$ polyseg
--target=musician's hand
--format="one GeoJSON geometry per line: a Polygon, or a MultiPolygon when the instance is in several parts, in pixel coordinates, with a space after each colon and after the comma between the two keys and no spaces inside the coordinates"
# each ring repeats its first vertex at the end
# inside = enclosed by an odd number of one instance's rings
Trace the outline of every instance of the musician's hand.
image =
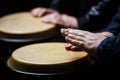
{"type": "Polygon", "coordinates": [[[56,11],[48,8],[38,7],[33,9],[32,8],[31,12],[33,16],[38,17],[42,16],[46,14],[50,14],[56,12],[56,11]]]}
{"type": "Polygon", "coordinates": [[[58,25],[63,23],[61,18],[61,14],[57,12],[56,12],[49,14],[45,16],[42,18],[41,17],[41,21],[49,23],[59,24],[58,25]]]}
{"type": "Polygon", "coordinates": [[[42,18],[42,21],[50,23],[52,23],[63,26],[65,28],[73,28],[78,29],[77,19],[75,17],[64,14],[61,14],[57,12],[55,12],[50,14],[49,14],[42,18]]]}
{"type": "Polygon", "coordinates": [[[92,33],[87,31],[80,30],[70,29],[61,29],[61,32],[62,34],[65,38],[67,42],[83,50],[87,52],[91,55],[93,56],[97,56],[97,49],[99,45],[103,40],[107,38],[106,36],[103,36],[103,34],[92,33]]]}

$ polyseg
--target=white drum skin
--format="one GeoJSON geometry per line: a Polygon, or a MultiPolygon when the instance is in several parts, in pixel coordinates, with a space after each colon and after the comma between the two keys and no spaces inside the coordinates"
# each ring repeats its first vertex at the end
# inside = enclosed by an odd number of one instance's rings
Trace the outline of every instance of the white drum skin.
{"type": "Polygon", "coordinates": [[[83,65],[88,65],[90,63],[90,59],[88,55],[85,51],[67,51],[65,48],[65,43],[59,42],[49,42],[47,43],[39,43],[27,45],[19,48],[14,51],[13,52],[7,62],[8,67],[12,69],[14,71],[26,74],[43,75],[52,75],[63,74],[75,71],[79,65],[79,68],[82,68],[83,65]]]}

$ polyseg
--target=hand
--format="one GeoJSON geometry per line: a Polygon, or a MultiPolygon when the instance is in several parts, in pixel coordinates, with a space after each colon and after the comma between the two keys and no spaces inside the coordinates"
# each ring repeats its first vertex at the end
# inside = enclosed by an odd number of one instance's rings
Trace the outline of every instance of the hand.
{"type": "Polygon", "coordinates": [[[107,37],[100,34],[88,32],[88,31],[79,30],[73,29],[61,29],[61,33],[65,38],[67,42],[79,48],[80,49],[81,49],[87,52],[91,55],[95,57],[98,57],[97,53],[97,49],[99,45],[103,40],[107,38],[107,37]]]}
{"type": "Polygon", "coordinates": [[[35,8],[31,10],[32,15],[36,17],[40,17],[46,14],[49,14],[57,11],[47,8],[39,7],[37,8],[35,8]]]}
{"type": "Polygon", "coordinates": [[[36,17],[38,17],[45,16],[40,20],[44,22],[53,23],[59,25],[60,25],[65,28],[69,28],[78,29],[79,27],[78,26],[77,19],[75,17],[67,15],[68,14],[60,14],[59,12],[48,8],[38,7],[39,8],[35,8],[31,10],[32,15],[36,17]]]}
{"type": "Polygon", "coordinates": [[[63,23],[61,18],[61,14],[57,12],[53,12],[55,13],[48,14],[42,18],[41,17],[41,21],[49,23],[59,24],[59,25],[63,23]]]}
{"type": "MultiPolygon", "coordinates": [[[[79,51],[83,50],[81,49],[80,48],[69,43],[66,43],[65,48],[68,50],[79,51]]],[[[102,35],[106,37],[110,37],[114,35],[113,34],[109,32],[104,32],[100,33],[96,33],[102,35]]]]}
{"type": "Polygon", "coordinates": [[[63,26],[65,28],[69,28],[78,29],[79,28],[77,23],[77,19],[76,18],[65,14],[61,14],[57,12],[55,12],[50,14],[49,14],[41,19],[43,20],[41,21],[52,23],[63,26]]]}

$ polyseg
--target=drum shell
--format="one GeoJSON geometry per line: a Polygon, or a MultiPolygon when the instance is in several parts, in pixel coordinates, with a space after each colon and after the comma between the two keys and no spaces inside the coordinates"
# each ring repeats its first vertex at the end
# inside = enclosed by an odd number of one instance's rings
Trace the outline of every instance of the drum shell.
{"type": "MultiPolygon", "coordinates": [[[[61,57],[57,57],[59,58],[57,63],[55,62],[54,64],[54,62],[47,64],[49,63],[45,63],[45,64],[38,60],[40,63],[34,63],[36,64],[29,62],[27,64],[25,60],[25,64],[22,57],[20,60],[15,57],[15,55],[17,52],[21,54],[21,49],[23,52],[22,56],[23,55],[28,54],[27,56],[29,56],[30,55],[29,50],[30,49],[31,51],[31,47],[33,49],[32,52],[33,54],[33,52],[38,54],[42,54],[43,53],[39,53],[39,51],[43,50],[44,54],[43,55],[45,56],[45,60],[46,60],[46,53],[47,55],[50,54],[50,55],[54,54],[54,52],[54,51],[51,53],[46,52],[50,48],[46,48],[46,46],[50,46],[51,45],[50,51],[51,50],[55,47],[58,49],[54,49],[56,50],[60,49],[60,53],[58,52],[59,53],[55,53],[56,55],[50,57],[53,61],[54,59],[52,58],[59,55],[57,54],[60,54],[59,56],[62,56],[62,58],[64,53],[65,55],[66,52],[67,54],[66,50],[65,53],[63,51],[62,55],[61,55],[62,50],[64,50],[65,49],[63,48],[64,44],[63,44],[59,46],[59,44],[62,44],[60,43],[56,43],[54,44],[53,42],[51,43],[45,43],[33,44],[29,46],[25,46],[18,49],[14,51],[12,55],[5,60],[5,68],[6,66],[5,70],[7,75],[11,75],[10,77],[14,79],[14,76],[17,76],[17,78],[22,79],[36,80],[43,79],[43,80],[46,79],[52,80],[61,79],[59,80],[64,79],[73,79],[73,80],[75,79],[82,78],[84,73],[87,74],[89,70],[90,63],[90,61],[91,63],[90,58],[87,54],[88,53],[81,52],[81,54],[78,53],[80,52],[76,52],[76,55],[75,52],[69,52],[68,51],[69,55],[72,54],[73,54],[73,56],[75,57],[69,56],[65,56],[66,57],[62,59],[62,60],[66,60],[67,58],[67,60],[72,59],[69,61],[61,62],[61,58],[61,57]],[[52,47],[53,43],[54,45],[58,45],[53,47],[52,47]],[[27,51],[29,51],[24,53],[24,49],[25,50],[27,51]],[[74,56],[79,56],[79,58],[77,58],[74,56]],[[46,50],[45,51],[43,47],[45,47],[46,50]],[[61,50],[60,47],[62,48],[61,50]],[[38,52],[36,52],[37,51],[38,49],[38,52]],[[37,50],[36,49],[37,46],[37,50]],[[50,45],[47,45],[48,44],[50,45]],[[39,46],[39,49],[38,48],[39,46]],[[28,50],[27,49],[28,47],[28,50]],[[80,55],[77,55],[78,54],[80,55]],[[84,55],[81,55],[82,54],[84,55]],[[76,59],[73,59],[74,58],[76,59]]],[[[44,57],[38,58],[36,59],[40,59],[44,57]]],[[[32,59],[30,58],[32,61],[33,63],[34,61],[32,59]]],[[[35,56],[35,59],[37,56],[39,55],[35,56]]],[[[44,62],[44,58],[42,61],[44,62]]],[[[49,62],[49,61],[46,61],[48,62],[49,62]]],[[[50,59],[47,59],[48,60],[50,59]]]]}
{"type": "Polygon", "coordinates": [[[2,73],[3,79],[7,79],[5,80],[9,79],[24,80],[28,79],[29,80],[57,80],[55,79],[60,80],[78,80],[84,78],[82,79],[86,79],[89,77],[87,77],[89,73],[90,68],[91,67],[87,65],[82,63],[75,65],[74,64],[71,68],[71,71],[64,73],[59,73],[53,74],[51,73],[43,75],[45,74],[26,74],[18,72],[11,70],[6,64],[6,60],[5,62],[4,66],[5,65],[2,71],[2,73]]]}

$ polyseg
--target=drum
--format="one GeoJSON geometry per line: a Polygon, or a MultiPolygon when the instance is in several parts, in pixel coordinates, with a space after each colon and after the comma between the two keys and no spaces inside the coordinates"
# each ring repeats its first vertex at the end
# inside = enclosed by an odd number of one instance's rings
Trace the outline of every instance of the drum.
{"type": "MultiPolygon", "coordinates": [[[[32,75],[47,76],[48,79],[48,76],[54,76],[54,79],[56,75],[64,75],[70,73],[76,74],[72,72],[74,72],[80,70],[81,74],[83,69],[84,70],[85,66],[86,66],[90,65],[91,61],[90,57],[88,55],[85,51],[67,51],[64,46],[65,46],[65,43],[61,42],[48,42],[44,43],[37,43],[24,46],[21,47],[13,51],[11,55],[7,60],[6,63],[9,69],[15,72],[23,74],[29,76],[27,75],[32,75]]],[[[70,76],[69,77],[70,79],[70,76]]]]}
{"type": "Polygon", "coordinates": [[[40,19],[41,19],[40,17],[38,18],[32,16],[31,13],[26,11],[27,12],[20,12],[9,14],[0,18],[0,44],[1,42],[0,47],[0,51],[3,51],[0,53],[4,53],[4,56],[6,52],[8,55],[8,51],[12,51],[11,52],[15,49],[22,46],[27,44],[39,42],[43,42],[50,41],[59,34],[59,31],[58,26],[57,28],[55,24],[41,22],[40,19]]]}
{"type": "Polygon", "coordinates": [[[41,22],[40,19],[40,18],[33,17],[30,12],[19,12],[17,13],[10,14],[5,16],[0,19],[0,39],[5,41],[12,42],[28,42],[38,40],[42,40],[46,38],[50,37],[57,34],[55,33],[59,31],[56,31],[57,27],[55,25],[55,24],[41,22]]]}

